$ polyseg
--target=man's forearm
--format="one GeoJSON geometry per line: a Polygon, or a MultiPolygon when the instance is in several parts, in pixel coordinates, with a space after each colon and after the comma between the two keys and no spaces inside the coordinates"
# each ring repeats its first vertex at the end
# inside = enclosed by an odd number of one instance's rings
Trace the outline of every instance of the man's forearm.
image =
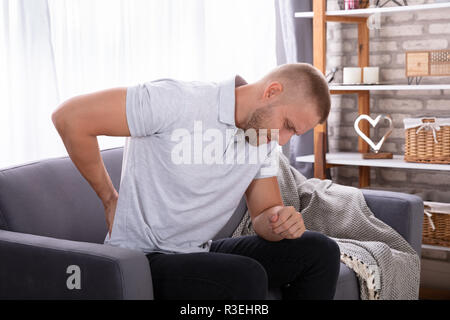
{"type": "Polygon", "coordinates": [[[61,137],[71,159],[84,178],[86,179],[103,203],[105,205],[119,196],[105,167],[100,154],[100,150],[98,144],[97,137],[84,134],[76,131],[76,128],[72,128],[60,118],[54,116],[53,121],[56,128],[61,137]]]}
{"type": "Polygon", "coordinates": [[[257,216],[252,220],[252,224],[253,228],[258,235],[263,238],[269,241],[279,241],[283,239],[283,237],[273,232],[270,223],[270,218],[274,215],[276,215],[278,211],[283,207],[279,206],[276,206],[265,210],[257,216]]]}

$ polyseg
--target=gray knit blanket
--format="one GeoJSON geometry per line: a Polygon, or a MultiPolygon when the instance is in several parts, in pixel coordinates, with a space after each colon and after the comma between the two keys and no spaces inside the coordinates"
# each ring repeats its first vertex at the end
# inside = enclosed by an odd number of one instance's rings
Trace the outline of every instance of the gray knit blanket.
{"type": "MultiPolygon", "coordinates": [[[[376,218],[367,205],[362,192],[356,188],[335,184],[331,180],[307,179],[289,164],[288,160],[284,155],[280,155],[279,160],[278,181],[284,205],[295,207],[297,211],[302,213],[306,229],[323,233],[336,241],[340,248],[341,254],[341,261],[356,273],[359,282],[360,292],[360,298],[364,300],[374,299],[398,299],[405,300],[418,299],[420,276],[420,259],[418,255],[405,239],[389,226],[376,218]]],[[[232,237],[256,234],[252,228],[250,216],[247,210],[232,237]]]]}

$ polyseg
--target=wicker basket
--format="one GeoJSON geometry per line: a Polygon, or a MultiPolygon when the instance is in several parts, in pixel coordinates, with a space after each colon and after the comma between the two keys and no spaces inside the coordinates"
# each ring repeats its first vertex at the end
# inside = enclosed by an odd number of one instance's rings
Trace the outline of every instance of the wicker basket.
{"type": "Polygon", "coordinates": [[[409,118],[404,119],[405,127],[405,161],[410,162],[445,164],[450,164],[450,118],[409,118]]]}
{"type": "Polygon", "coordinates": [[[422,241],[424,244],[437,245],[441,246],[450,247],[450,204],[446,203],[442,203],[424,202],[425,212],[423,227],[423,237],[422,241]]]}

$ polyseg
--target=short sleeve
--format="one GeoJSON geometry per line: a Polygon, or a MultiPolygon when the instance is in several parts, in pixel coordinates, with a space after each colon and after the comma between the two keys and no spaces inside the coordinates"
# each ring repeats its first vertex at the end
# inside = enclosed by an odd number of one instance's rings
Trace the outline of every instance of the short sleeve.
{"type": "Polygon", "coordinates": [[[132,137],[142,137],[164,132],[169,129],[175,120],[179,117],[180,113],[184,108],[184,101],[182,95],[182,91],[175,81],[170,79],[161,79],[154,81],[148,82],[127,88],[126,103],[126,113],[128,126],[132,137]]]}
{"type": "Polygon", "coordinates": [[[273,177],[278,175],[279,163],[279,156],[280,156],[279,152],[280,152],[278,143],[274,142],[271,142],[271,150],[260,168],[254,179],[259,179],[273,177]]]}

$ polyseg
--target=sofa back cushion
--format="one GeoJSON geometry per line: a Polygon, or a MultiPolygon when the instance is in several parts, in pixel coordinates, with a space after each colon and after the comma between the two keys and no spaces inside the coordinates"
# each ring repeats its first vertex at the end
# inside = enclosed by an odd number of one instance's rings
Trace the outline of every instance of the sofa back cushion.
{"type": "MultiPolygon", "coordinates": [[[[69,157],[64,157],[44,160],[8,168],[0,169],[0,229],[69,240],[102,243],[107,233],[104,210],[102,203],[92,188],[80,173],[69,157]]],[[[123,147],[100,151],[107,170],[118,193],[119,188],[122,162],[123,147]]]]}

